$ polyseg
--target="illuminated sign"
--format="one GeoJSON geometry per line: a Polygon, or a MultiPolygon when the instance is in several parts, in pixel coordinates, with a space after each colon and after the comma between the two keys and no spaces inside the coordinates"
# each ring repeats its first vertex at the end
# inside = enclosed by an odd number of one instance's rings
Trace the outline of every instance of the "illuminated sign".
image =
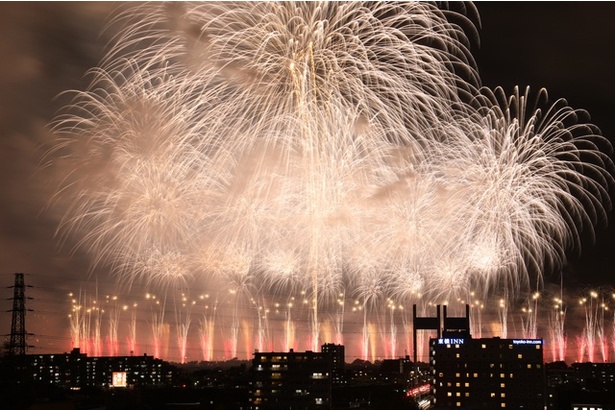
{"type": "Polygon", "coordinates": [[[464,344],[465,340],[466,339],[460,338],[440,338],[436,340],[438,340],[438,344],[443,345],[441,344],[448,345],[450,344],[455,345],[460,345],[464,344]]]}
{"type": "Polygon", "coordinates": [[[406,396],[409,397],[413,397],[418,395],[422,393],[426,393],[430,392],[431,386],[430,384],[425,384],[411,389],[406,392],[406,396]]]}
{"type": "Polygon", "coordinates": [[[125,387],[127,386],[126,379],[126,372],[124,371],[122,372],[113,372],[112,375],[112,387],[125,387]]]}
{"type": "Polygon", "coordinates": [[[516,345],[542,345],[543,343],[542,339],[514,339],[516,340],[512,340],[512,343],[516,345]]]}

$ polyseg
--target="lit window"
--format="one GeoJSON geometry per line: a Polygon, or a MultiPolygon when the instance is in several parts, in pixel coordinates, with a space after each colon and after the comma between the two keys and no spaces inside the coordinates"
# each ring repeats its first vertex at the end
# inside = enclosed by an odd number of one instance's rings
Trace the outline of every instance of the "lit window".
{"type": "Polygon", "coordinates": [[[474,373],[473,376],[474,378],[478,378],[478,373],[474,373]]]}
{"type": "Polygon", "coordinates": [[[523,357],[524,356],[520,353],[519,355],[518,353],[518,359],[522,359],[523,357]]]}
{"type": "Polygon", "coordinates": [[[490,395],[491,398],[495,398],[496,396],[497,395],[493,392],[491,392],[490,395]]]}
{"type": "Polygon", "coordinates": [[[505,383],[501,383],[500,386],[501,388],[505,388],[505,383]]]}
{"type": "Polygon", "coordinates": [[[505,398],[506,396],[504,392],[503,392],[500,394],[501,398],[505,398]]]}
{"type": "Polygon", "coordinates": [[[461,377],[460,376],[460,373],[456,373],[455,376],[457,378],[461,377]]]}
{"type": "Polygon", "coordinates": [[[447,396],[450,397],[452,396],[452,392],[447,392],[447,396]]]}
{"type": "Polygon", "coordinates": [[[456,392],[455,396],[458,397],[462,396],[461,395],[461,393],[460,392],[456,392]]]}
{"type": "Polygon", "coordinates": [[[464,387],[470,387],[470,386],[469,382],[465,382],[467,383],[464,383],[464,387]]]}
{"type": "Polygon", "coordinates": [[[506,407],[506,403],[501,403],[501,407],[504,408],[506,407]]]}
{"type": "Polygon", "coordinates": [[[457,352],[455,356],[458,360],[460,358],[460,354],[458,353],[457,352]]]}
{"type": "Polygon", "coordinates": [[[535,345],[537,350],[540,350],[541,349],[541,345],[537,344],[538,345],[535,345]]]}
{"type": "Polygon", "coordinates": [[[456,406],[459,407],[461,407],[461,402],[456,402],[456,406]]]}
{"type": "Polygon", "coordinates": [[[527,364],[527,368],[530,369],[532,368],[532,364],[527,364]]]}
{"type": "Polygon", "coordinates": [[[501,373],[500,376],[500,378],[505,378],[505,374],[503,373],[501,373]]]}
{"type": "Polygon", "coordinates": [[[481,347],[482,349],[486,349],[486,344],[482,344],[481,347]]]}
{"type": "Polygon", "coordinates": [[[456,382],[455,385],[455,387],[460,387],[460,383],[458,382],[456,382]]]}

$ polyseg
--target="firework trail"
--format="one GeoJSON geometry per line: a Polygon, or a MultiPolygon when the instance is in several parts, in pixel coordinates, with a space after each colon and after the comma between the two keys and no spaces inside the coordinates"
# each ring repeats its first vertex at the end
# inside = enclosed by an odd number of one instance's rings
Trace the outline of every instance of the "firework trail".
{"type": "Polygon", "coordinates": [[[211,361],[214,357],[214,339],[215,319],[218,302],[216,297],[216,299],[211,306],[209,303],[209,294],[199,296],[200,300],[206,300],[203,313],[200,322],[200,327],[199,331],[201,348],[204,361],[211,361]]]}
{"type": "MultiPolygon", "coordinates": [[[[269,342],[272,340],[271,335],[268,314],[271,311],[262,305],[257,307],[257,311],[256,336],[255,346],[258,351],[273,351],[273,342],[269,342]]],[[[290,344],[282,349],[285,350],[289,349],[290,344]]],[[[247,332],[248,335],[252,332],[247,332]]],[[[276,308],[280,306],[278,305],[276,308]]]]}
{"type": "MultiPolygon", "coordinates": [[[[615,311],[614,309],[613,317],[611,333],[611,341],[614,354],[615,352],[615,311]]],[[[613,293],[612,296],[613,299],[615,299],[615,293],[613,293]]]]}
{"type": "Polygon", "coordinates": [[[536,339],[538,336],[538,304],[540,296],[540,292],[535,292],[531,295],[531,299],[527,301],[526,306],[523,307],[522,310],[523,315],[521,319],[522,327],[522,334],[523,338],[532,339],[536,339]]]}
{"type": "Polygon", "coordinates": [[[332,319],[334,330],[334,334],[333,341],[335,344],[342,345],[344,344],[343,336],[344,332],[344,314],[346,302],[344,293],[340,293],[336,302],[337,303],[337,307],[334,311],[332,319]]]}
{"type": "MultiPolygon", "coordinates": [[[[404,306],[419,299],[439,303],[466,297],[470,290],[486,295],[503,288],[506,300],[542,280],[542,272],[563,267],[568,251],[580,249],[580,230],[589,231],[606,220],[613,180],[610,144],[582,111],[570,108],[564,100],[549,103],[544,92],[490,90],[482,88],[470,50],[475,33],[472,6],[466,4],[468,16],[424,2],[244,2],[236,3],[156,3],[131,7],[114,20],[115,42],[99,67],[91,71],[91,87],[74,93],[74,101],[54,124],[58,142],[50,154],[53,161],[71,164],[73,171],[64,178],[57,196],[74,198],[59,228],[60,234],[80,237],[79,245],[92,253],[93,265],[108,264],[127,287],[140,280],[149,286],[168,289],[207,280],[233,292],[225,306],[231,311],[226,344],[230,357],[236,357],[243,310],[251,308],[250,300],[301,295],[308,301],[311,350],[319,349],[323,322],[338,308],[338,294],[355,295],[363,306],[363,357],[368,357],[370,318],[388,298],[404,306]]],[[[502,338],[507,334],[508,299],[501,310],[502,338]]],[[[259,333],[270,326],[257,317],[259,333]]],[[[334,320],[334,333],[341,334],[340,320],[334,320]]],[[[395,327],[388,328],[393,343],[395,327]]]]}
{"type": "Polygon", "coordinates": [[[481,300],[476,298],[475,292],[471,291],[469,295],[470,315],[470,331],[473,336],[477,338],[482,338],[483,322],[483,318],[484,302],[481,300]]]}
{"type": "MultiPolygon", "coordinates": [[[[133,303],[132,309],[130,318],[128,335],[127,339],[127,343],[129,350],[130,355],[138,355],[137,346],[137,303],[133,303]]],[[[128,310],[128,306],[124,306],[123,310],[128,310]]]]}
{"type": "Polygon", "coordinates": [[[180,302],[181,306],[178,306],[177,300],[174,306],[178,350],[180,354],[180,359],[179,363],[185,363],[187,359],[187,353],[188,335],[191,323],[191,306],[197,303],[194,301],[190,302],[185,294],[182,294],[180,302]]]}
{"type": "Polygon", "coordinates": [[[68,315],[70,324],[71,343],[73,348],[80,348],[87,352],[86,346],[84,344],[87,340],[88,334],[84,333],[85,329],[85,318],[81,298],[81,290],[77,299],[74,298],[74,294],[72,292],[68,294],[71,304],[71,313],[68,315]]]}
{"type": "Polygon", "coordinates": [[[152,342],[155,358],[161,358],[163,353],[164,348],[165,336],[167,336],[168,326],[164,321],[166,301],[166,297],[161,305],[155,295],[147,294],[146,299],[150,299],[153,301],[151,309],[151,320],[152,342]]]}
{"type": "Polygon", "coordinates": [[[112,296],[106,295],[106,303],[111,304],[109,317],[108,322],[108,332],[107,336],[108,348],[108,356],[115,356],[119,354],[118,331],[120,320],[120,316],[121,310],[117,303],[117,296],[112,296]]]}
{"type": "Polygon", "coordinates": [[[397,357],[397,329],[395,321],[395,315],[396,307],[394,302],[390,298],[387,302],[387,308],[390,314],[389,321],[389,331],[387,335],[388,340],[384,343],[388,348],[385,354],[388,358],[392,359],[397,357]]]}
{"type": "Polygon", "coordinates": [[[508,300],[504,298],[499,300],[498,304],[499,310],[498,308],[498,313],[500,328],[500,337],[504,339],[508,338],[508,300]]]}
{"type": "Polygon", "coordinates": [[[563,361],[566,359],[567,347],[567,337],[565,331],[565,325],[566,309],[561,293],[559,297],[554,298],[554,304],[549,316],[549,334],[551,339],[552,361],[563,361]]]}

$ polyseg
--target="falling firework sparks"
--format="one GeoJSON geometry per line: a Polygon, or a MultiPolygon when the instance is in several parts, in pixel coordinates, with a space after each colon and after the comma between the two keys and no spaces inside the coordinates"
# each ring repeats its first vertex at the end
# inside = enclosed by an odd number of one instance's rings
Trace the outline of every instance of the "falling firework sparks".
{"type": "Polygon", "coordinates": [[[112,296],[106,295],[106,303],[111,305],[109,317],[108,322],[109,328],[107,337],[108,339],[108,355],[115,356],[119,354],[118,333],[118,328],[120,320],[120,316],[121,310],[117,304],[117,296],[112,296]]]}
{"type": "Polygon", "coordinates": [[[197,303],[195,302],[189,302],[185,294],[181,294],[181,306],[175,305],[175,312],[177,337],[178,349],[180,353],[180,358],[179,363],[185,363],[187,359],[187,353],[188,335],[191,323],[191,306],[197,303]]]}
{"type": "MultiPolygon", "coordinates": [[[[278,294],[303,300],[309,329],[310,349],[317,350],[324,334],[331,333],[342,342],[345,294],[355,296],[362,319],[361,357],[375,357],[374,340],[387,334],[390,355],[397,351],[396,309],[385,310],[385,300],[397,305],[440,303],[467,297],[470,290],[487,295],[495,289],[505,289],[499,312],[502,338],[508,335],[509,300],[532,283],[541,283],[542,272],[563,267],[568,250],[580,248],[580,230],[591,230],[606,218],[613,178],[609,144],[578,110],[571,109],[562,99],[549,106],[542,93],[481,89],[468,38],[475,36],[469,17],[463,27],[446,20],[451,13],[424,2],[243,3],[151,4],[138,6],[120,15],[116,44],[92,75],[92,86],[75,94],[74,102],[57,121],[58,143],[50,156],[74,165],[58,195],[75,197],[59,231],[80,236],[79,245],[91,251],[95,264],[110,263],[122,282],[170,289],[193,281],[213,283],[229,295],[218,305],[229,311],[224,327],[226,356],[237,357],[240,342],[255,327],[258,339],[244,344],[261,348],[273,344],[265,308],[278,294]],[[245,324],[244,310],[253,308],[255,299],[263,311],[245,324]],[[390,323],[378,318],[388,310],[390,323]]],[[[203,357],[212,356],[214,313],[201,321],[203,357]]],[[[162,312],[152,312],[153,343],[158,358],[165,326],[162,312]]],[[[283,342],[290,347],[296,337],[295,316],[288,307],[283,342]]],[[[535,317],[525,322],[527,335],[536,335],[535,317]]],[[[184,340],[188,329],[178,330],[178,339],[184,340]]],[[[101,337],[94,335],[95,351],[101,337]]],[[[95,322],[103,312],[95,310],[95,322]]]]}
{"type": "Polygon", "coordinates": [[[553,309],[550,313],[549,318],[549,332],[551,340],[552,360],[555,361],[562,361],[566,360],[567,346],[567,339],[565,331],[565,324],[566,310],[561,293],[559,298],[554,298],[554,304],[553,309]]]}

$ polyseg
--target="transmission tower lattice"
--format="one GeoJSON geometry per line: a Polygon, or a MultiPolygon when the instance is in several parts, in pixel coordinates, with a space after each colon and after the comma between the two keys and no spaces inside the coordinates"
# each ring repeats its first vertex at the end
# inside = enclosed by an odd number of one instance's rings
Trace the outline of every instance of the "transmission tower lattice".
{"type": "Polygon", "coordinates": [[[13,298],[13,303],[11,329],[9,347],[9,354],[17,356],[22,356],[26,354],[27,344],[26,344],[25,315],[26,311],[25,302],[26,302],[25,291],[26,286],[23,273],[16,273],[15,278],[13,298]]]}

